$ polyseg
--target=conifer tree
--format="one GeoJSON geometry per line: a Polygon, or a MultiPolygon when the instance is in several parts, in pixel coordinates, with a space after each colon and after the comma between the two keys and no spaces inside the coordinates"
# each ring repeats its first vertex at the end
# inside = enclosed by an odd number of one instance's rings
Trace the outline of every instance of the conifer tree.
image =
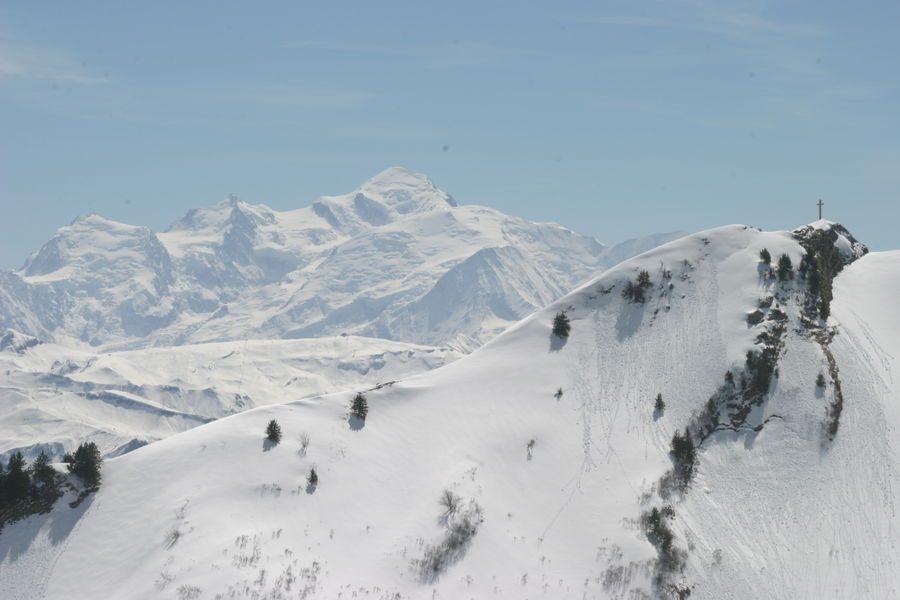
{"type": "Polygon", "coordinates": [[[793,277],[793,269],[790,257],[786,254],[782,254],[778,261],[777,274],[779,281],[786,281],[793,277]]]}
{"type": "Polygon", "coordinates": [[[637,285],[642,289],[651,287],[649,272],[645,270],[641,270],[638,275],[637,280],[637,285]]]}
{"type": "Polygon", "coordinates": [[[368,410],[367,400],[365,396],[361,391],[353,399],[350,411],[351,415],[363,421],[366,419],[368,410]]]}
{"type": "Polygon", "coordinates": [[[3,505],[8,506],[13,506],[28,496],[28,491],[31,487],[31,480],[27,466],[21,452],[15,451],[9,458],[9,462],[6,467],[6,473],[3,474],[3,487],[2,491],[3,505]]]}
{"type": "Polygon", "coordinates": [[[266,439],[274,444],[278,444],[281,440],[282,434],[280,426],[275,419],[271,419],[266,428],[266,439]]]}
{"type": "Polygon", "coordinates": [[[623,289],[622,296],[631,303],[644,303],[646,299],[644,290],[653,286],[650,280],[649,272],[645,270],[641,270],[638,274],[636,282],[628,281],[623,289]]]}
{"type": "Polygon", "coordinates": [[[314,467],[311,468],[308,476],[307,483],[309,487],[316,487],[318,483],[318,476],[316,471],[314,467]]]}
{"type": "Polygon", "coordinates": [[[569,319],[563,311],[556,314],[553,323],[553,335],[554,335],[560,338],[567,338],[569,335],[571,327],[569,319]]]}
{"type": "Polygon", "coordinates": [[[3,480],[3,496],[7,506],[11,506],[26,498],[30,487],[30,478],[23,455],[20,451],[16,451],[10,456],[5,474],[3,480]]]}
{"type": "Polygon", "coordinates": [[[771,255],[767,248],[763,248],[759,254],[760,260],[767,265],[771,265],[771,255]]]}
{"type": "Polygon", "coordinates": [[[654,410],[658,412],[661,412],[665,410],[665,403],[663,400],[661,393],[659,393],[655,399],[654,410]]]}
{"type": "Polygon", "coordinates": [[[67,454],[64,459],[67,464],[68,471],[81,479],[87,490],[92,490],[98,488],[101,482],[101,475],[100,471],[102,460],[99,450],[94,442],[86,442],[79,445],[74,454],[67,454]]]}
{"type": "Polygon", "coordinates": [[[671,444],[671,453],[675,463],[677,476],[683,486],[686,486],[692,475],[693,469],[696,459],[696,452],[692,436],[691,435],[689,429],[685,428],[683,437],[678,431],[674,433],[671,444]]]}
{"type": "Polygon", "coordinates": [[[50,463],[49,457],[42,451],[32,465],[33,482],[42,486],[52,486],[55,480],[56,472],[50,463]]]}

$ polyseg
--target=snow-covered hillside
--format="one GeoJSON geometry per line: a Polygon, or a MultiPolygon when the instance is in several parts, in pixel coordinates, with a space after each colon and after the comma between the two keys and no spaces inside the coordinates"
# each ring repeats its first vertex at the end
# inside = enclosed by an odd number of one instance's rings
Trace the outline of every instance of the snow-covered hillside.
{"type": "Polygon", "coordinates": [[[162,234],[88,214],[63,227],[15,273],[0,271],[0,328],[9,328],[60,344],[96,350],[111,350],[217,341],[319,337],[348,333],[427,345],[451,345],[468,352],[518,320],[615,263],[676,237],[672,234],[651,236],[609,247],[555,224],[533,223],[476,205],[461,206],[423,175],[401,168],[391,168],[373,177],[348,195],[321,198],[308,207],[283,212],[231,198],[212,207],[192,210],[162,234]]]}
{"type": "Polygon", "coordinates": [[[261,407],[178,434],[105,463],[103,487],[75,510],[62,501],[51,513],[7,526],[0,536],[0,586],[4,598],[495,598],[672,598],[690,588],[692,598],[888,598],[900,596],[900,527],[893,490],[900,489],[898,382],[900,378],[900,252],[867,254],[841,227],[821,221],[796,232],[765,232],[733,225],[686,237],[621,264],[511,328],[481,349],[445,367],[376,389],[377,376],[350,392],[261,407]],[[696,462],[678,461],[669,452],[674,433],[686,431],[696,450],[696,462]],[[369,411],[364,423],[347,418],[352,396],[367,389],[369,411]],[[285,436],[279,445],[263,443],[268,420],[278,419],[285,436]],[[551,334],[551,322],[562,311],[572,323],[566,340],[551,334]],[[458,498],[452,511],[437,502],[445,489],[458,498]],[[319,485],[307,486],[307,473],[315,467],[319,485]],[[758,257],[764,247],[773,256],[770,267],[758,257]],[[653,410],[656,394],[662,394],[664,410],[653,410]]]}
{"type": "Polygon", "coordinates": [[[13,450],[21,450],[31,460],[41,451],[58,460],[84,440],[94,441],[105,455],[115,455],[221,417],[266,404],[281,403],[312,395],[355,388],[371,381],[386,382],[439,367],[461,356],[451,350],[353,336],[300,340],[267,340],[213,343],[95,354],[39,341],[11,330],[0,338],[0,396],[3,402],[0,418],[0,461],[13,450]]]}

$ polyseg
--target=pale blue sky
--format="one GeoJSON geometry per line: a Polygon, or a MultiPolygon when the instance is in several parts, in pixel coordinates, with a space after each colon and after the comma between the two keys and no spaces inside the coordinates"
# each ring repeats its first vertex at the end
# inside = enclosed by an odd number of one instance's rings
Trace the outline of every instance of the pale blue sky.
{"type": "Polygon", "coordinates": [[[162,230],[191,207],[213,204],[230,193],[280,209],[307,205],[319,195],[344,193],[385,167],[401,165],[424,172],[462,203],[481,203],[536,220],[553,220],[609,243],[656,230],[695,230],[738,221],[768,228],[789,228],[815,219],[815,199],[824,197],[827,217],[843,222],[875,249],[900,248],[900,2],[797,2],[407,2],[45,2],[33,0],[0,5],[0,267],[16,267],[60,226],[86,211],[162,230]]]}

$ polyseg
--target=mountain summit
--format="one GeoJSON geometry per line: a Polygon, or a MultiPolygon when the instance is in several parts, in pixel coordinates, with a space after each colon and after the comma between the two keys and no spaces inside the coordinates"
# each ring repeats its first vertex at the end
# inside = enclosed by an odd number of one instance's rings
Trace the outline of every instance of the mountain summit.
{"type": "Polygon", "coordinates": [[[429,207],[439,208],[445,205],[453,207],[457,206],[456,201],[448,194],[437,188],[427,176],[402,167],[393,167],[383,171],[363,183],[357,191],[372,197],[395,209],[398,213],[405,214],[429,207]]]}

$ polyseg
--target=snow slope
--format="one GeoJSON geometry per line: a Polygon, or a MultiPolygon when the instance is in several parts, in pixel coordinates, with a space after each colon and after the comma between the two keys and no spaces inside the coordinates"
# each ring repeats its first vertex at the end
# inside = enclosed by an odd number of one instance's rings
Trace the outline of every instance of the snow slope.
{"type": "Polygon", "coordinates": [[[900,593],[894,489],[898,489],[898,388],[900,252],[869,254],[836,229],[839,258],[848,264],[835,278],[832,316],[827,325],[809,314],[805,283],[798,277],[780,284],[757,258],[762,247],[799,265],[805,250],[791,232],[766,232],[730,225],[684,238],[627,261],[514,326],[473,354],[442,368],[376,389],[368,381],[369,416],[363,424],[346,418],[353,391],[262,407],[204,425],[105,462],[103,488],[77,510],[60,503],[52,513],[9,526],[0,536],[0,586],[5,598],[631,598],[671,596],[673,585],[692,588],[692,598],[892,598],[900,593]],[[689,427],[700,441],[704,406],[722,387],[726,371],[736,377],[716,431],[702,438],[693,477],[685,493],[665,493],[658,481],[674,466],[668,452],[673,432],[689,427]],[[744,366],[747,350],[762,351],[762,333],[778,341],[777,372],[757,405],[734,391],[754,372],[744,366]],[[669,574],[641,525],[642,513],[670,504],[674,547],[684,554],[684,568],[669,574]],[[647,303],[627,303],[620,292],[644,268],[651,276],[647,303]],[[551,336],[551,321],[558,310],[567,312],[573,329],[567,341],[551,336]],[[264,426],[272,417],[280,422],[285,438],[276,447],[263,443],[264,426]],[[437,502],[444,488],[460,495],[460,507],[449,516],[437,502]],[[836,435],[827,434],[838,387],[845,398],[836,435]],[[313,465],[320,476],[316,488],[307,487],[305,477],[313,465]],[[654,414],[653,397],[662,392],[667,408],[654,414]],[[815,385],[819,372],[827,377],[825,389],[815,385]],[[305,432],[312,441],[304,451],[299,438],[305,432]]]}
{"type": "Polygon", "coordinates": [[[19,272],[0,272],[0,327],[18,330],[46,341],[97,351],[219,341],[332,336],[347,333],[427,345],[451,345],[468,352],[520,319],[607,267],[677,236],[665,233],[608,247],[555,224],[533,223],[476,205],[462,206],[423,175],[396,166],[375,176],[347,195],[322,197],[308,207],[281,212],[231,198],[211,207],[192,210],[163,233],[115,222],[96,215],[81,216],[30,257],[19,272]],[[465,280],[465,297],[445,297],[448,280],[465,280]]]}
{"type": "Polygon", "coordinates": [[[265,404],[280,403],[316,394],[354,388],[373,379],[386,382],[437,367],[460,357],[455,351],[354,336],[301,340],[266,340],[213,343],[97,354],[73,350],[10,331],[0,338],[0,395],[4,401],[0,419],[0,458],[19,448],[31,460],[42,450],[59,460],[82,441],[94,441],[105,455],[115,455],[221,417],[265,404]]]}

